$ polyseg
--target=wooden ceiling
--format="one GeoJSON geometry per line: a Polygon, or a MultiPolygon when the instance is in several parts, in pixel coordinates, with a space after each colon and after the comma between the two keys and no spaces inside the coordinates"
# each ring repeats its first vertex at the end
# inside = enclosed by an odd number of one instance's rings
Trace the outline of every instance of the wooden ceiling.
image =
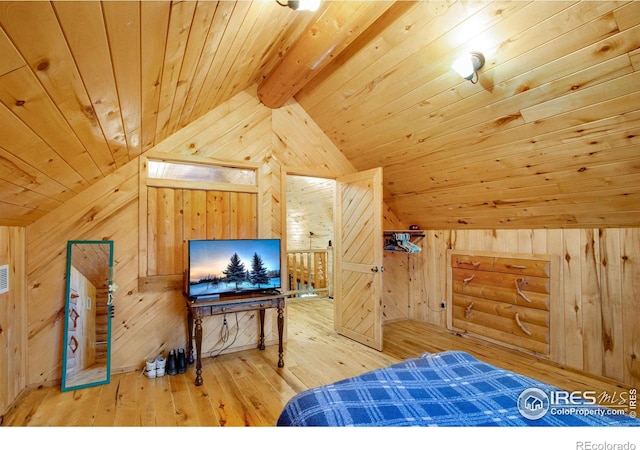
{"type": "Polygon", "coordinates": [[[294,11],[278,5],[275,0],[248,1],[103,1],[0,1],[0,225],[26,226],[239,92],[257,84],[259,97],[272,108],[292,95],[358,169],[384,167],[385,201],[404,223],[430,228],[535,228],[640,226],[640,1],[422,1],[324,2],[317,13],[294,11]],[[487,60],[475,85],[451,71],[453,59],[468,51],[482,51],[487,60]]]}

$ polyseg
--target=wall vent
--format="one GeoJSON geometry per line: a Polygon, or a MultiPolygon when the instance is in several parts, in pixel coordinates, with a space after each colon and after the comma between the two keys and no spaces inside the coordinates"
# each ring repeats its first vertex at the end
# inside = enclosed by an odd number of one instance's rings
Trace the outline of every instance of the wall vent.
{"type": "Polygon", "coordinates": [[[0,266],[0,294],[3,294],[9,291],[9,266],[7,265],[2,265],[4,266],[0,266]]]}

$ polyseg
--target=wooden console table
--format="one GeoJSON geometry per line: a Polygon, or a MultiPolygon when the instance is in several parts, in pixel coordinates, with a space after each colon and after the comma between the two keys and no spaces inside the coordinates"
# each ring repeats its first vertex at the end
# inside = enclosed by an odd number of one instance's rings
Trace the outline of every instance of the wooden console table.
{"type": "Polygon", "coordinates": [[[235,298],[226,300],[199,301],[193,302],[190,298],[186,298],[188,318],[188,355],[192,359],[194,328],[195,323],[196,370],[195,386],[199,386],[203,383],[201,358],[202,336],[202,321],[203,317],[221,314],[259,310],[260,327],[259,350],[265,350],[264,326],[265,310],[271,308],[277,308],[277,321],[279,346],[278,350],[279,354],[278,367],[284,367],[283,350],[284,311],[286,294],[275,294],[252,297],[235,298]]]}

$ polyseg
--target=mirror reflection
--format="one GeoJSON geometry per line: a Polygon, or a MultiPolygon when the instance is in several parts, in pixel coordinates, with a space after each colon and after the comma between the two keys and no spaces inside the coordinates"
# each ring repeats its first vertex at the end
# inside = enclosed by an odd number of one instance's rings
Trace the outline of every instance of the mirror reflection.
{"type": "Polygon", "coordinates": [[[113,255],[113,241],[69,241],[67,255],[67,280],[65,318],[64,346],[62,366],[62,391],[108,383],[110,379],[110,351],[112,306],[111,298],[113,255]]]}

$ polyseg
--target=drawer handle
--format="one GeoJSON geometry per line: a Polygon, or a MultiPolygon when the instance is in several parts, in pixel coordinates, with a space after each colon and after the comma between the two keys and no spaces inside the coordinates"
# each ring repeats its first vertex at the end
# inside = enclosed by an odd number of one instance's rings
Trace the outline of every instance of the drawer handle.
{"type": "Polygon", "coordinates": [[[507,269],[508,268],[519,269],[526,269],[529,267],[525,265],[520,265],[506,264],[507,269]]]}
{"type": "Polygon", "coordinates": [[[474,302],[471,302],[465,309],[465,319],[467,319],[470,315],[474,306],[474,302]]]}
{"type": "Polygon", "coordinates": [[[476,262],[458,261],[458,266],[469,265],[470,265],[476,268],[480,266],[481,264],[481,262],[476,262]]]}
{"type": "Polygon", "coordinates": [[[475,274],[467,278],[463,279],[463,286],[466,286],[474,279],[475,275],[475,274]]]}
{"type": "Polygon", "coordinates": [[[514,281],[516,288],[517,293],[526,301],[530,303],[532,302],[522,291],[520,288],[520,284],[524,281],[522,278],[518,278],[514,280],[514,281]]]}
{"type": "Polygon", "coordinates": [[[518,312],[516,312],[515,315],[515,320],[520,329],[526,334],[526,335],[531,336],[532,334],[523,324],[520,320],[518,312]]]}

